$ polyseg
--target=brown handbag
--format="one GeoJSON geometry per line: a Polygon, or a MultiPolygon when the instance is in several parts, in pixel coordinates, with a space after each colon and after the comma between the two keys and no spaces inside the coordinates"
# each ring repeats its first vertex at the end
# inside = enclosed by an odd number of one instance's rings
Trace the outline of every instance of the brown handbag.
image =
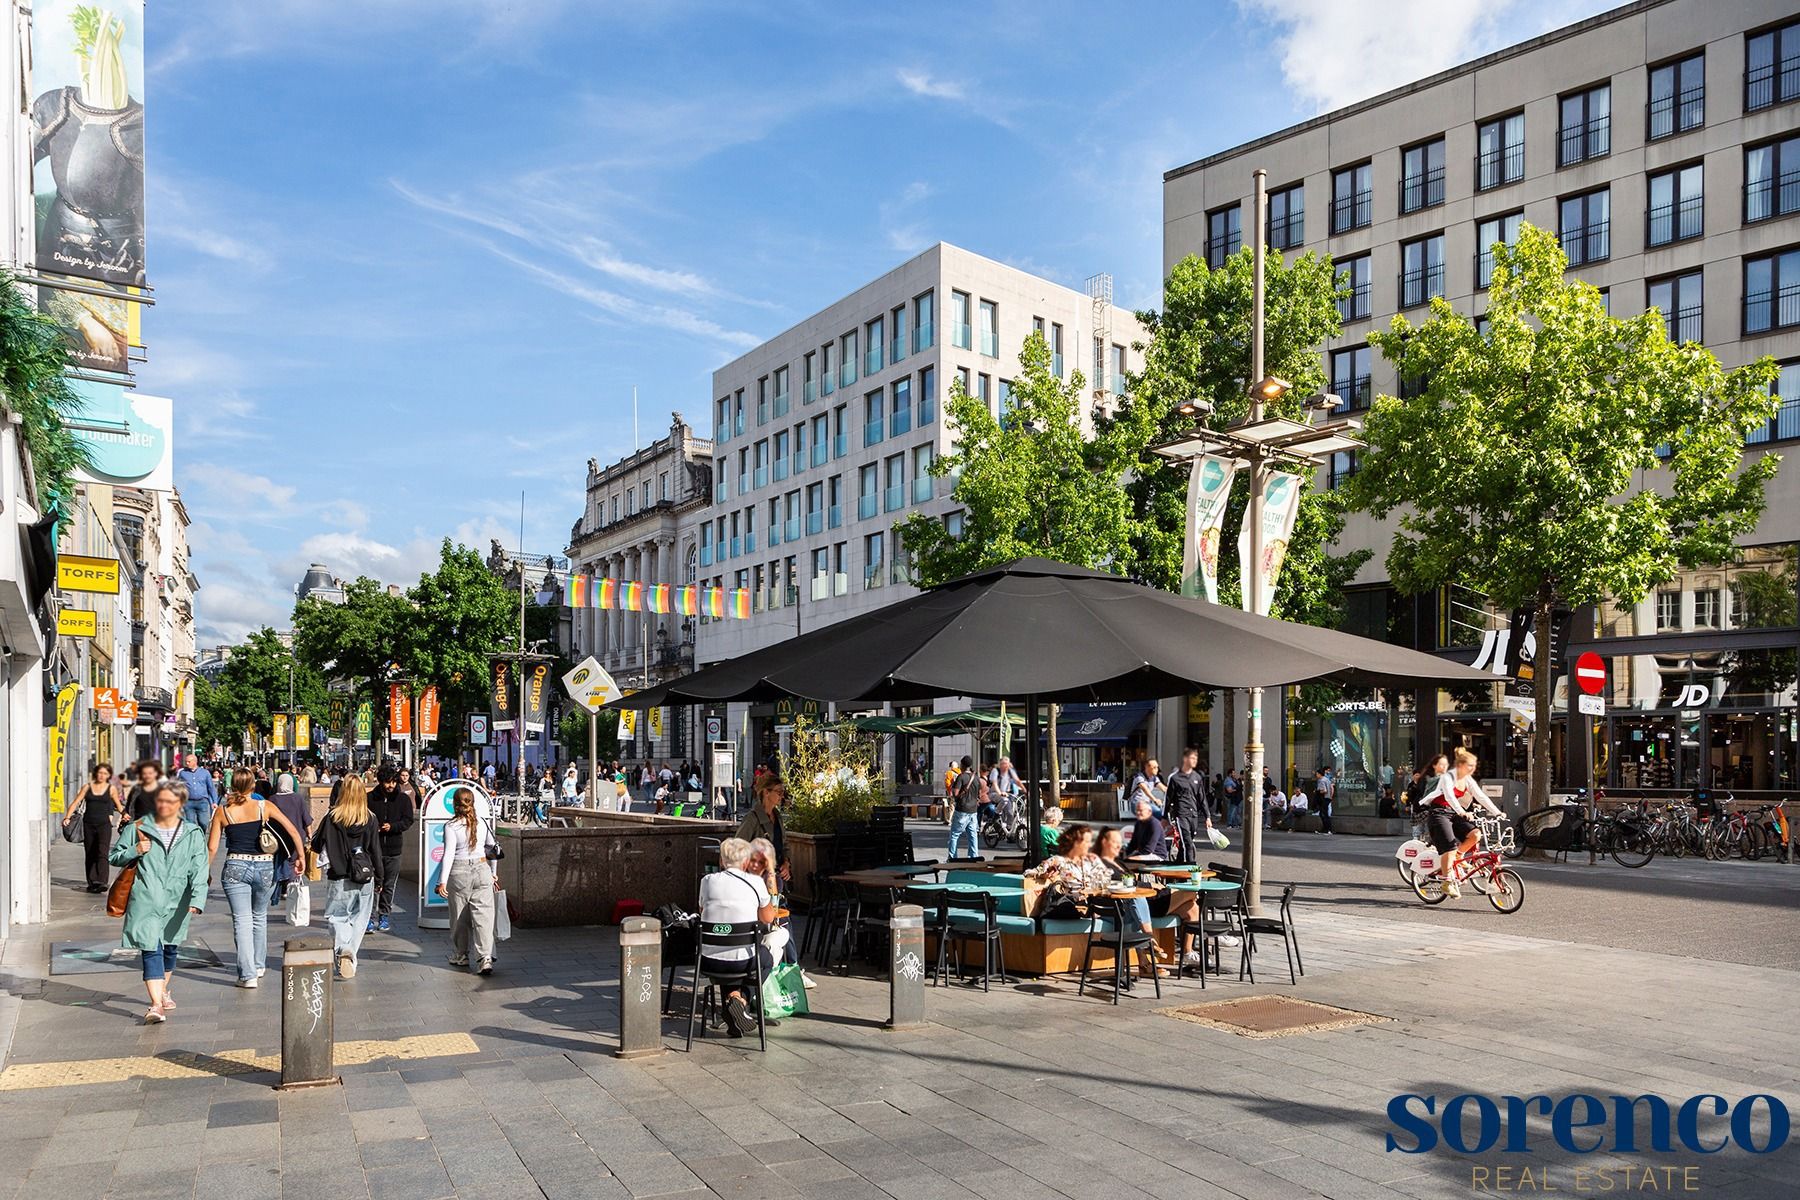
{"type": "Polygon", "coordinates": [[[137,869],[135,863],[123,868],[111,885],[107,894],[106,913],[112,917],[123,917],[126,911],[130,894],[135,880],[137,869]]]}

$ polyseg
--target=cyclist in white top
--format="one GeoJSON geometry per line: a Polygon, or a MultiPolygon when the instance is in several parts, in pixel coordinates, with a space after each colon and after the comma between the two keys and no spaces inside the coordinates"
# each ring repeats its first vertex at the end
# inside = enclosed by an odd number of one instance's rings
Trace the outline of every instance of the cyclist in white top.
{"type": "Polygon", "coordinates": [[[1501,816],[1501,810],[1490,801],[1474,777],[1478,758],[1464,747],[1454,751],[1454,767],[1441,777],[1438,789],[1426,799],[1428,832],[1433,845],[1441,855],[1439,875],[1446,881],[1446,894],[1452,897],[1460,896],[1460,889],[1454,878],[1454,868],[1460,856],[1474,850],[1478,836],[1478,828],[1472,819],[1470,809],[1478,805],[1494,816],[1501,816]]]}

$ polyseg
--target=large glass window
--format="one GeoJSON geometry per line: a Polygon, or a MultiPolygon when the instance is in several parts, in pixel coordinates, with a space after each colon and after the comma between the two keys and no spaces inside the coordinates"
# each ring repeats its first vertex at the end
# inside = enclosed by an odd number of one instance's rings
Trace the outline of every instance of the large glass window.
{"type": "Polygon", "coordinates": [[[859,468],[858,479],[859,480],[857,519],[865,519],[876,515],[879,511],[880,493],[879,470],[876,464],[868,464],[859,468]]]}
{"type": "Polygon", "coordinates": [[[1268,242],[1273,249],[1283,250],[1297,248],[1304,243],[1304,185],[1296,184],[1289,187],[1268,192],[1268,242]]]}
{"type": "Polygon", "coordinates": [[[1765,427],[1752,432],[1745,441],[1753,443],[1800,438],[1800,360],[1780,365],[1772,390],[1779,400],[1776,414],[1765,427]]]}
{"type": "Polygon", "coordinates": [[[889,348],[888,359],[890,364],[899,362],[905,357],[909,349],[907,333],[907,306],[901,305],[893,309],[890,314],[889,348]]]}
{"type": "Polygon", "coordinates": [[[912,503],[921,504],[932,499],[933,483],[931,468],[934,456],[934,447],[929,442],[915,447],[913,451],[912,503]]]}
{"type": "Polygon", "coordinates": [[[884,439],[885,395],[882,390],[878,389],[865,394],[865,403],[864,446],[874,446],[884,439]]]}
{"type": "Polygon", "coordinates": [[[1485,190],[1518,181],[1524,174],[1524,114],[1516,113],[1483,122],[1477,127],[1476,190],[1485,190]]]}
{"type": "Polygon", "coordinates": [[[1563,199],[1560,205],[1559,239],[1572,267],[1610,258],[1610,192],[1606,187],[1594,191],[1563,199]]]}
{"type": "Polygon", "coordinates": [[[1746,40],[1745,92],[1744,107],[1749,112],[1800,98],[1800,20],[1781,27],[1749,36],[1746,40]]]}
{"type": "Polygon", "coordinates": [[[1220,269],[1228,258],[1241,247],[1241,204],[1233,204],[1227,207],[1210,211],[1207,216],[1206,260],[1209,267],[1215,270],[1220,269]]]}
{"type": "Polygon", "coordinates": [[[925,292],[913,300],[914,320],[914,350],[919,353],[928,350],[935,346],[934,305],[934,292],[925,292]]]}
{"type": "Polygon", "coordinates": [[[1496,244],[1502,244],[1510,248],[1516,244],[1523,213],[1515,212],[1485,219],[1477,223],[1476,238],[1476,287],[1485,288],[1490,285],[1494,263],[1494,248],[1496,244]]]}
{"type": "Polygon", "coordinates": [[[778,481],[788,477],[790,465],[790,437],[786,431],[775,434],[773,441],[773,478],[778,481]]]}
{"type": "Polygon", "coordinates": [[[1112,344],[1109,349],[1108,389],[1114,397],[1122,397],[1126,395],[1127,385],[1127,375],[1125,347],[1120,344],[1112,344]]]}
{"type": "Polygon", "coordinates": [[[1702,166],[1697,163],[1650,175],[1648,181],[1647,244],[1652,247],[1700,236],[1703,231],[1703,187],[1702,166]]]}
{"type": "Polygon", "coordinates": [[[1703,126],[1705,117],[1704,53],[1696,53],[1682,59],[1652,68],[1649,73],[1649,98],[1647,104],[1647,139],[1653,141],[1703,126]]]}
{"type": "Polygon", "coordinates": [[[979,302],[979,318],[980,354],[987,357],[998,357],[998,329],[997,306],[995,302],[984,300],[979,302]]]}
{"type": "Polygon", "coordinates": [[[774,417],[779,418],[789,413],[791,403],[790,380],[790,368],[783,366],[774,371],[774,417]]]}
{"type": "Polygon", "coordinates": [[[1442,295],[1445,287],[1443,235],[1441,233],[1401,244],[1402,269],[1400,280],[1401,308],[1413,307],[1425,304],[1433,297],[1442,295]]]}
{"type": "Polygon", "coordinates": [[[1744,260],[1744,330],[1746,334],[1766,333],[1772,330],[1800,326],[1800,249],[1744,260]]]}
{"type": "Polygon", "coordinates": [[[1402,174],[1400,190],[1400,212],[1404,214],[1443,204],[1445,196],[1445,143],[1443,137],[1406,148],[1402,153],[1402,174]]]}
{"type": "Polygon", "coordinates": [[[830,396],[836,390],[836,376],[833,366],[833,346],[829,344],[820,349],[821,373],[821,381],[820,396],[830,396]]]}
{"type": "Polygon", "coordinates": [[[1336,411],[1344,412],[1368,409],[1372,399],[1372,362],[1371,347],[1364,345],[1332,351],[1330,357],[1331,391],[1341,398],[1342,403],[1336,411]]]}
{"type": "Polygon", "coordinates": [[[919,371],[917,401],[917,425],[922,428],[935,422],[937,408],[937,399],[935,391],[935,367],[929,366],[919,371]]]}
{"type": "Polygon", "coordinates": [[[884,322],[882,318],[877,317],[865,325],[865,353],[864,376],[876,375],[883,367],[884,336],[883,338],[884,322]]]}
{"type": "Polygon", "coordinates": [[[1566,166],[1610,154],[1610,85],[1603,84],[1592,88],[1563,96],[1560,101],[1558,166],[1566,166]]]}
{"type": "Polygon", "coordinates": [[[1064,378],[1064,327],[1060,324],[1052,323],[1050,330],[1049,346],[1051,354],[1051,364],[1052,374],[1059,379],[1064,378]]]}
{"type": "Polygon", "coordinates": [[[1746,149],[1743,220],[1747,223],[1800,212],[1800,134],[1780,141],[1746,149]]]}
{"type": "Polygon", "coordinates": [[[840,340],[840,367],[839,382],[841,387],[848,387],[854,384],[858,377],[858,340],[857,335],[854,331],[844,335],[840,340]]]}
{"type": "Polygon", "coordinates": [[[1369,225],[1372,220],[1372,165],[1367,162],[1334,170],[1332,177],[1331,233],[1337,234],[1369,225]]]}
{"type": "Polygon", "coordinates": [[[891,400],[887,433],[889,437],[899,436],[909,431],[912,425],[912,407],[911,380],[909,376],[895,380],[891,387],[891,400]]]}
{"type": "Polygon", "coordinates": [[[1347,290],[1347,294],[1339,295],[1338,306],[1341,319],[1345,322],[1368,318],[1372,311],[1371,285],[1372,281],[1372,257],[1365,254],[1356,257],[1339,260],[1337,266],[1339,287],[1347,290]]]}
{"type": "Polygon", "coordinates": [[[885,535],[882,531],[864,536],[864,543],[864,586],[867,591],[885,586],[884,556],[883,552],[885,535]]]}
{"type": "Polygon", "coordinates": [[[1678,342],[1699,342],[1703,340],[1702,312],[1702,273],[1697,270],[1651,281],[1647,289],[1647,307],[1658,309],[1662,313],[1670,340],[1678,342]]]}
{"type": "Polygon", "coordinates": [[[769,443],[766,438],[755,443],[754,448],[754,467],[753,486],[759,488],[765,486],[769,481],[768,477],[769,459],[769,443]]]}
{"type": "Polygon", "coordinates": [[[967,293],[952,291],[952,323],[953,347],[969,350],[972,346],[970,316],[970,297],[967,293]]]}

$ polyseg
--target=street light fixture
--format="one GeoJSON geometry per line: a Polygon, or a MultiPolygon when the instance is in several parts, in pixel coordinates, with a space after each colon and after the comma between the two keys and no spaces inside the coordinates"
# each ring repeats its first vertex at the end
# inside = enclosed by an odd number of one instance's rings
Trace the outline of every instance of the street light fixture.
{"type": "Polygon", "coordinates": [[[1291,390],[1292,384],[1273,375],[1262,375],[1252,388],[1253,394],[1266,403],[1278,400],[1291,390]]]}

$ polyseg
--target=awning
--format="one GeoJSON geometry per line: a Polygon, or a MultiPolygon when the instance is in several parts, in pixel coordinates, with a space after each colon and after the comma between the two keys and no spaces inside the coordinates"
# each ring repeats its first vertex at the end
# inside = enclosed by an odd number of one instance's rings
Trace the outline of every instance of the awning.
{"type": "Polygon", "coordinates": [[[1109,704],[1064,705],[1060,711],[1057,729],[1059,744],[1114,744],[1127,742],[1140,729],[1156,707],[1154,700],[1109,704]]]}
{"type": "MultiPolygon", "coordinates": [[[[983,709],[915,716],[877,716],[852,718],[849,723],[862,732],[887,735],[906,734],[933,738],[977,733],[999,725],[1002,719],[998,709],[983,709]]],[[[1016,729],[1024,723],[1023,715],[1009,711],[1004,718],[1006,726],[1016,729]]]]}

